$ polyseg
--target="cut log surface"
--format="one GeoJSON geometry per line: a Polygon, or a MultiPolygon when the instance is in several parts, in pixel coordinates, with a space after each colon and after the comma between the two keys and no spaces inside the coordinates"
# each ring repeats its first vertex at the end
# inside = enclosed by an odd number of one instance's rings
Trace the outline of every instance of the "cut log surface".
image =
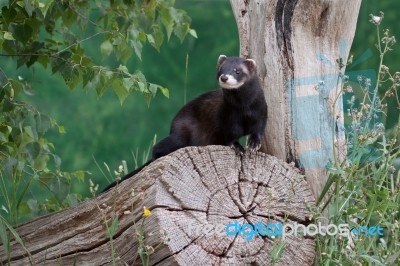
{"type": "MultiPolygon", "coordinates": [[[[283,238],[256,235],[250,240],[246,240],[246,235],[229,236],[225,231],[225,227],[230,224],[258,224],[296,223],[308,225],[311,216],[308,206],[314,206],[314,199],[307,183],[295,168],[271,156],[261,153],[246,153],[242,156],[237,156],[229,147],[215,146],[207,147],[189,147],[179,150],[152,163],[136,175],[96,198],[60,212],[48,215],[18,226],[17,230],[31,256],[15,241],[11,242],[11,265],[29,265],[31,259],[34,265],[108,265],[112,264],[110,243],[106,235],[105,216],[110,227],[113,217],[118,217],[118,227],[113,241],[118,265],[139,265],[137,232],[143,225],[146,245],[154,247],[164,241],[151,256],[150,265],[272,265],[272,258],[277,257],[276,265],[312,265],[315,253],[314,238],[300,235],[283,238]],[[151,209],[151,215],[143,219],[143,207],[151,209]],[[281,256],[272,256],[280,250],[281,256]],[[224,233],[217,233],[220,228],[224,233]]],[[[1,262],[7,265],[7,256],[0,247],[1,262]]]]}

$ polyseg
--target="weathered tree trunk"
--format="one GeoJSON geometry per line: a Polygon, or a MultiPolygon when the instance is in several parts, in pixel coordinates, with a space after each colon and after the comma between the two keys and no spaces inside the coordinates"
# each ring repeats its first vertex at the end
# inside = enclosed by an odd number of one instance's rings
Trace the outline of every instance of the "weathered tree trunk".
{"type": "Polygon", "coordinates": [[[346,155],[343,127],[342,101],[339,95],[341,79],[339,74],[344,72],[345,67],[339,68],[335,60],[339,59],[345,64],[353,39],[361,0],[346,1],[316,0],[231,0],[239,31],[241,51],[241,55],[255,59],[264,90],[269,112],[263,147],[264,151],[287,162],[295,162],[298,167],[304,170],[308,182],[312,188],[315,197],[318,197],[326,180],[324,169],[330,159],[336,158],[341,161],[346,155]]]}
{"type": "MultiPolygon", "coordinates": [[[[144,219],[145,244],[154,247],[165,239],[165,234],[168,239],[151,257],[151,265],[270,265],[272,250],[277,248],[281,240],[285,243],[282,255],[275,265],[310,265],[314,257],[314,241],[313,237],[292,236],[285,239],[256,236],[253,240],[247,242],[243,236],[214,235],[208,236],[203,231],[206,225],[227,225],[233,222],[256,224],[260,221],[264,224],[283,222],[296,222],[307,226],[311,216],[307,206],[314,206],[314,200],[305,180],[295,168],[271,156],[260,153],[247,153],[242,157],[236,155],[231,148],[219,146],[191,147],[179,150],[154,162],[139,173],[106,193],[75,207],[42,217],[17,227],[18,232],[31,254],[31,259],[16,241],[11,241],[11,265],[29,265],[30,258],[36,265],[111,265],[111,256],[110,243],[106,235],[105,218],[110,226],[114,217],[118,217],[118,227],[113,241],[119,265],[139,264],[138,251],[139,244],[136,232],[142,226],[144,206],[152,211],[152,214],[144,219]],[[200,230],[196,232],[197,225],[200,230]]],[[[0,257],[3,265],[7,263],[7,256],[0,247],[0,257]]]]}

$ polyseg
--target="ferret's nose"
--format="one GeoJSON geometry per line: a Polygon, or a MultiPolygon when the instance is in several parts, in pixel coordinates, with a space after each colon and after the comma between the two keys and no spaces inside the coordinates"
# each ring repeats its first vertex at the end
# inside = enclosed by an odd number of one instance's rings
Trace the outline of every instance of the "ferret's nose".
{"type": "Polygon", "coordinates": [[[222,75],[221,74],[220,79],[222,82],[226,82],[228,79],[228,78],[226,75],[222,75]]]}

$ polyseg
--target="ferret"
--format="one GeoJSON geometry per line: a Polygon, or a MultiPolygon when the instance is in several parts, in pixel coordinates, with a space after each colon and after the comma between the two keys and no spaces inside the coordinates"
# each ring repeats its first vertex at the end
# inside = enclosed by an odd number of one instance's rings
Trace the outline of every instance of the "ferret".
{"type": "MultiPolygon", "coordinates": [[[[153,161],[174,151],[187,146],[224,145],[233,148],[237,154],[242,154],[244,149],[239,142],[240,137],[249,135],[247,145],[251,152],[259,150],[261,146],[261,141],[267,121],[267,105],[258,79],[255,60],[250,59],[246,59],[238,57],[228,57],[224,55],[220,55],[217,62],[217,79],[221,88],[217,90],[211,91],[203,94],[183,106],[174,118],[171,125],[170,134],[159,142],[153,147],[152,159],[141,167],[123,177],[122,181],[136,174],[153,161]]],[[[116,181],[108,186],[102,191],[105,191],[116,185],[116,181]]]]}

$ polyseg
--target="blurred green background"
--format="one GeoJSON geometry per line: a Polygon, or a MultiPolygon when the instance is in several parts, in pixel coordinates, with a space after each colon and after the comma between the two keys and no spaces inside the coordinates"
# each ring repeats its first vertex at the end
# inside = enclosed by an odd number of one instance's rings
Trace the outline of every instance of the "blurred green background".
{"type": "MultiPolygon", "coordinates": [[[[66,171],[86,170],[92,173],[92,179],[103,188],[108,183],[96,165],[94,159],[102,166],[105,161],[112,170],[117,169],[122,159],[127,161],[129,170],[135,167],[132,152],[147,150],[155,134],[159,140],[168,134],[171,120],[184,103],[185,94],[188,101],[200,94],[217,87],[215,76],[216,60],[220,54],[239,55],[239,45],[237,29],[229,1],[225,0],[213,1],[176,1],[176,7],[186,10],[192,21],[192,27],[197,31],[198,39],[188,36],[182,44],[175,36],[163,45],[160,54],[148,45],[143,50],[142,61],[134,57],[127,65],[130,71],[141,69],[148,81],[167,87],[171,93],[169,99],[158,93],[148,107],[140,93],[130,95],[122,106],[114,93],[110,90],[100,98],[93,92],[89,92],[79,88],[71,92],[66,86],[59,75],[52,75],[37,66],[34,72],[22,68],[14,72],[13,79],[20,75],[31,82],[36,93],[27,100],[34,103],[40,111],[49,115],[65,126],[66,133],[61,135],[55,130],[48,135],[48,139],[55,144],[56,152],[62,159],[62,169],[66,171]]],[[[385,12],[382,28],[388,28],[399,40],[397,16],[400,5],[399,0],[383,1],[363,0],[351,53],[354,55],[354,61],[360,59],[360,64],[346,69],[350,71],[371,69],[375,70],[378,64],[379,56],[374,46],[376,42],[376,27],[369,22],[369,13],[385,12]]],[[[393,71],[398,67],[400,48],[389,55],[384,63],[393,71]]],[[[98,48],[102,40],[101,36],[84,44],[93,52],[92,57],[99,56],[98,48]]],[[[388,127],[392,127],[399,114],[395,108],[390,108],[385,122],[388,127]]],[[[74,191],[88,196],[88,180],[83,184],[74,184],[74,191]]],[[[13,65],[12,60],[1,58],[0,66],[10,69],[13,65]]],[[[110,60],[103,63],[115,68],[114,62],[110,60]]]]}

